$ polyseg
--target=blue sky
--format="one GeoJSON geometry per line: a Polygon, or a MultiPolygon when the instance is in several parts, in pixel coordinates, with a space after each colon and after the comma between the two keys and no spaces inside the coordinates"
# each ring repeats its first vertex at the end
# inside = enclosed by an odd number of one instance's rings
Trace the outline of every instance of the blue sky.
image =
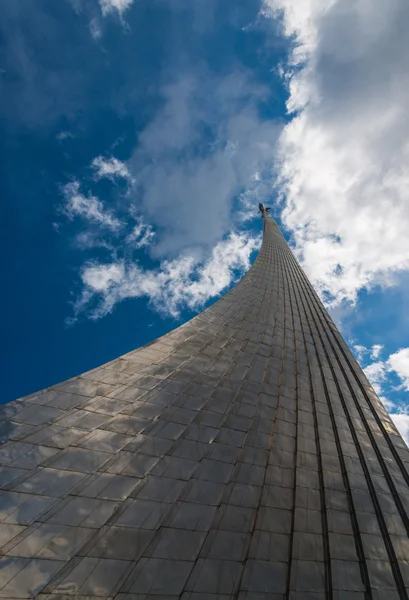
{"type": "Polygon", "coordinates": [[[403,25],[409,14],[404,1],[381,2],[375,12],[362,0],[352,3],[292,0],[86,0],[3,0],[0,7],[1,179],[1,254],[3,261],[2,327],[3,401],[10,400],[90,369],[153,339],[185,321],[225,292],[250,267],[260,243],[260,223],[255,209],[260,200],[273,206],[274,214],[308,274],[405,434],[409,429],[406,407],[409,387],[409,325],[406,307],[409,284],[408,190],[409,120],[406,103],[409,78],[405,63],[409,43],[403,25]]]}

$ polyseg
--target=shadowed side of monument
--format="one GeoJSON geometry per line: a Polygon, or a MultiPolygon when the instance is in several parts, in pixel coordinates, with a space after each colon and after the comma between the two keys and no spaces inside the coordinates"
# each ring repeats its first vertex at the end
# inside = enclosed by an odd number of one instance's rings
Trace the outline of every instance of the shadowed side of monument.
{"type": "Polygon", "coordinates": [[[2,407],[0,462],[0,598],[116,598],[120,600],[208,600],[395,599],[408,597],[409,573],[409,451],[293,255],[266,207],[262,206],[263,243],[259,256],[245,277],[223,298],[186,324],[150,344],[76,378],[2,407]]]}

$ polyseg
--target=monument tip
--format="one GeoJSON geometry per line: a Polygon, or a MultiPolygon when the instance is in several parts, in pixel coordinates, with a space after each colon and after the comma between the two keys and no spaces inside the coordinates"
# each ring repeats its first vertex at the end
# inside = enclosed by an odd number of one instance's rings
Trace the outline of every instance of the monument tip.
{"type": "Polygon", "coordinates": [[[269,212],[270,210],[270,208],[265,206],[264,204],[260,202],[259,205],[259,211],[263,217],[264,215],[264,214],[269,212]]]}

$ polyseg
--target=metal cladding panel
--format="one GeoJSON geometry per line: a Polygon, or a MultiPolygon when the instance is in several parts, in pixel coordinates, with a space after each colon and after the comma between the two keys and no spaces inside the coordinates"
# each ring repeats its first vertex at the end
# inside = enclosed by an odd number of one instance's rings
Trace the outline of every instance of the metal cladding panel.
{"type": "Polygon", "coordinates": [[[218,302],[186,324],[159,339],[90,372],[2,407],[0,461],[0,598],[117,598],[123,600],[173,599],[190,600],[335,599],[395,599],[408,597],[409,573],[409,451],[293,255],[272,218],[264,212],[264,242],[254,265],[240,282],[218,302]]]}

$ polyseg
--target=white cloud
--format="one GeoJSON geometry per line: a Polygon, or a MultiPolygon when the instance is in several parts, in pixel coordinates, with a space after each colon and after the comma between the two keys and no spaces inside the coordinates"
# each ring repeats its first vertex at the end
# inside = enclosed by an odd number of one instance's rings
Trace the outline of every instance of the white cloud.
{"type": "Polygon", "coordinates": [[[102,236],[98,235],[99,234],[92,230],[88,230],[80,232],[76,235],[75,240],[75,245],[80,249],[85,250],[93,248],[105,248],[108,250],[112,251],[113,249],[112,245],[102,236]]]}
{"type": "Polygon", "coordinates": [[[379,398],[383,404],[386,410],[390,413],[391,413],[397,410],[397,407],[395,403],[383,396],[379,396],[379,398]]]}
{"type": "Polygon", "coordinates": [[[353,342],[351,342],[352,347],[354,350],[358,360],[360,363],[369,357],[370,359],[375,360],[379,358],[381,353],[383,349],[383,345],[378,344],[374,344],[372,347],[368,348],[365,346],[360,344],[356,344],[353,342]]]}
{"type": "Polygon", "coordinates": [[[383,349],[383,345],[377,344],[376,344],[372,346],[370,353],[370,358],[374,360],[376,360],[380,355],[383,349]]]}
{"type": "MultiPolygon", "coordinates": [[[[400,378],[401,384],[399,389],[409,391],[409,348],[403,348],[392,354],[384,361],[377,361],[369,364],[363,369],[366,375],[374,387],[378,394],[381,393],[384,383],[388,381],[388,377],[392,374],[400,378]]],[[[367,354],[370,353],[371,358],[375,358],[373,349],[375,348],[376,357],[380,356],[378,352],[378,346],[373,346],[371,351],[362,346],[360,346],[367,354]]]]}
{"type": "Polygon", "coordinates": [[[251,252],[260,247],[260,239],[241,234],[231,233],[227,239],[216,245],[208,259],[203,263],[198,262],[193,256],[189,255],[170,261],[164,261],[157,270],[145,270],[136,263],[123,260],[109,264],[92,263],[85,265],[82,272],[83,292],[75,307],[76,314],[88,309],[91,318],[98,318],[110,313],[116,304],[124,299],[146,297],[157,311],[165,315],[177,317],[182,308],[198,309],[210,298],[218,295],[233,282],[236,270],[242,272],[248,269],[251,252]],[[90,302],[94,302],[94,307],[89,309],[90,302]]]}
{"type": "Polygon", "coordinates": [[[56,135],[56,139],[60,141],[62,141],[69,138],[74,138],[74,136],[71,132],[67,131],[63,131],[56,135]]]}
{"type": "Polygon", "coordinates": [[[151,225],[148,225],[144,222],[142,217],[138,217],[137,222],[131,233],[126,237],[126,243],[137,249],[147,246],[152,241],[155,236],[151,225]]]}
{"type": "Polygon", "coordinates": [[[225,77],[217,77],[201,68],[200,72],[183,76],[163,88],[164,103],[154,118],[139,135],[139,144],[129,164],[129,168],[138,175],[137,196],[139,209],[161,232],[154,250],[157,258],[176,256],[188,249],[195,247],[197,252],[208,251],[251,210],[253,215],[257,215],[257,193],[262,201],[271,192],[272,158],[281,126],[272,120],[263,120],[258,106],[269,99],[269,90],[253,81],[251,74],[245,71],[236,71],[225,77]],[[246,190],[254,196],[252,210],[246,203],[246,190]],[[240,196],[242,210],[231,211],[240,196]]]}
{"type": "Polygon", "coordinates": [[[82,277],[85,284],[96,292],[104,292],[113,285],[120,282],[122,280],[124,273],[123,265],[110,264],[112,265],[105,265],[103,269],[98,266],[90,265],[83,272],[82,277]]]}
{"type": "MultiPolygon", "coordinates": [[[[257,217],[257,204],[271,194],[272,156],[282,126],[271,119],[264,119],[260,108],[269,98],[270,93],[266,87],[255,82],[249,72],[242,70],[223,77],[216,77],[207,70],[196,71],[190,75],[184,75],[163,87],[163,102],[154,117],[138,135],[138,144],[130,160],[126,164],[113,157],[96,157],[91,164],[95,179],[123,177],[132,183],[122,197],[120,204],[121,215],[126,212],[119,242],[111,250],[111,260],[108,264],[86,263],[82,273],[83,288],[76,305],[76,311],[99,317],[111,311],[116,303],[127,297],[147,297],[153,309],[176,316],[183,307],[198,308],[230,284],[236,268],[242,271],[249,267],[248,256],[256,241],[241,234],[231,235],[228,242],[224,241],[227,232],[236,230],[248,216],[257,217]],[[119,281],[108,278],[105,290],[96,289],[92,284],[98,271],[103,272],[115,264],[122,275],[119,281]],[[159,268],[150,271],[142,269],[134,260],[133,251],[148,247],[151,258],[159,263],[159,268]],[[129,231],[129,216],[134,222],[133,230],[129,231]],[[137,172],[137,181],[131,176],[137,172]],[[91,308],[91,300],[97,308],[91,308]],[[90,268],[92,277],[87,278],[90,268]]],[[[84,248],[102,239],[92,228],[91,235],[83,235],[77,242],[84,248]]],[[[99,213],[107,214],[100,203],[99,213]]],[[[85,212],[81,195],[81,209],[85,212]]]]}
{"type": "Polygon", "coordinates": [[[76,180],[64,186],[63,193],[65,202],[64,207],[64,212],[71,221],[75,217],[81,217],[88,221],[109,229],[113,231],[117,231],[122,227],[122,223],[109,211],[105,210],[103,203],[97,198],[91,195],[87,197],[80,192],[80,184],[76,180]]]}
{"type": "Polygon", "coordinates": [[[330,293],[330,306],[344,301],[355,303],[359,289],[393,284],[396,273],[409,269],[409,204],[406,197],[409,184],[409,112],[406,105],[409,92],[409,72],[406,58],[409,53],[409,38],[406,25],[409,20],[409,4],[404,0],[382,0],[345,2],[341,0],[264,0],[264,14],[282,18],[284,31],[294,42],[294,51],[290,63],[285,69],[289,91],[288,110],[293,113],[280,138],[278,162],[279,183],[286,202],[283,214],[284,223],[293,231],[297,251],[310,278],[321,293],[325,290],[330,293]]]}
{"type": "Polygon", "coordinates": [[[404,348],[399,350],[395,353],[389,356],[387,363],[390,370],[395,372],[400,379],[402,383],[402,387],[405,391],[409,391],[409,348],[404,348]]]}
{"type": "Polygon", "coordinates": [[[402,413],[397,413],[395,414],[391,414],[391,417],[395,424],[399,432],[409,447],[409,415],[402,413]]]}
{"type": "Polygon", "coordinates": [[[125,163],[122,162],[114,157],[106,158],[99,156],[94,158],[91,165],[95,172],[94,176],[96,180],[98,180],[105,177],[113,180],[117,177],[123,177],[121,178],[131,179],[131,176],[127,167],[125,163]]]}
{"type": "Polygon", "coordinates": [[[361,362],[368,351],[368,350],[365,346],[358,344],[353,344],[353,348],[356,354],[357,358],[358,361],[361,362]]]}
{"type": "Polygon", "coordinates": [[[92,37],[95,41],[98,41],[102,36],[102,31],[99,23],[97,17],[96,19],[95,17],[90,20],[89,25],[90,32],[92,37]]]}
{"type": "MultiPolygon", "coordinates": [[[[368,365],[363,369],[366,375],[395,424],[407,444],[409,445],[409,405],[400,399],[397,403],[382,395],[389,389],[395,392],[398,390],[409,391],[409,348],[403,348],[392,354],[384,361],[377,361],[368,365]],[[401,383],[397,389],[395,385],[395,378],[399,379],[401,383]]],[[[362,353],[374,357],[374,353],[378,358],[383,346],[375,345],[369,350],[363,346],[354,346],[355,350],[360,347],[362,353]]]]}
{"type": "Polygon", "coordinates": [[[363,369],[365,374],[371,383],[375,390],[378,395],[382,393],[382,387],[387,378],[388,373],[387,364],[381,361],[376,362],[372,363],[363,369]]]}
{"type": "Polygon", "coordinates": [[[107,16],[109,14],[113,12],[117,12],[120,16],[132,6],[133,0],[99,0],[99,2],[103,16],[107,16]]]}

